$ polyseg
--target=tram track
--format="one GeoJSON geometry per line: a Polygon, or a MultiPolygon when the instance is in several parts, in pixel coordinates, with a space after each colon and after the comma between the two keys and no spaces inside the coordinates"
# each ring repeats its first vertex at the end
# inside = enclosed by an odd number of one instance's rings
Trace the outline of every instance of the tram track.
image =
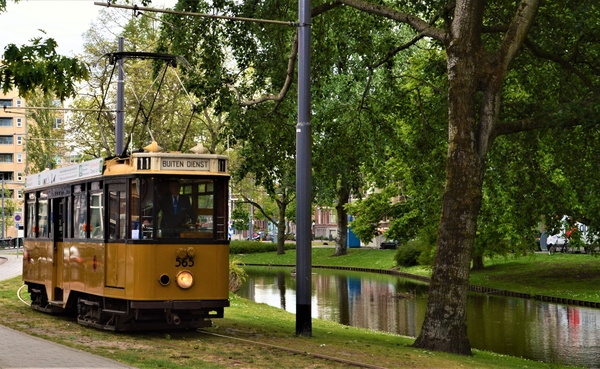
{"type": "MultiPolygon", "coordinates": [[[[346,359],[324,354],[310,352],[302,350],[249,339],[236,337],[228,335],[210,332],[200,330],[195,331],[201,334],[224,339],[232,341],[239,342],[249,345],[259,346],[263,348],[286,352],[286,353],[314,358],[329,362],[342,364],[345,366],[360,368],[377,369],[387,369],[387,367],[380,366],[352,360],[346,359]]],[[[154,344],[159,344],[173,349],[182,350],[188,349],[189,342],[179,345],[170,343],[164,339],[153,338],[155,339],[151,339],[154,344]]],[[[238,361],[239,366],[245,364],[238,361]]]]}

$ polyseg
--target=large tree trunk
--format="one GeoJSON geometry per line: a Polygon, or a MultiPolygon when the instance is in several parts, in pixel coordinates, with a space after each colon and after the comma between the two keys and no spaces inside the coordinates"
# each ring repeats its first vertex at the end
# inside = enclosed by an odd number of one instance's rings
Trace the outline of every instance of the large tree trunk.
{"type": "MultiPolygon", "coordinates": [[[[481,157],[480,146],[480,126],[477,118],[478,106],[476,94],[479,86],[482,67],[479,63],[480,42],[477,35],[470,34],[464,29],[471,29],[482,20],[476,16],[469,19],[455,19],[453,23],[468,22],[459,29],[453,29],[457,37],[452,39],[447,46],[449,86],[449,144],[446,166],[446,186],[442,201],[442,213],[438,233],[437,249],[434,262],[425,319],[421,332],[414,345],[416,347],[439,351],[470,355],[471,349],[467,334],[466,306],[469,277],[469,270],[477,225],[477,217],[481,206],[485,153],[481,157]]],[[[482,11],[482,5],[471,4],[482,11]]]]}
{"type": "MultiPolygon", "coordinates": [[[[438,233],[437,249],[431,280],[425,321],[415,346],[428,349],[463,354],[471,354],[470,344],[467,336],[466,309],[470,263],[476,230],[476,222],[481,203],[483,171],[481,160],[468,141],[473,141],[469,133],[472,129],[456,129],[464,134],[456,134],[452,141],[447,164],[447,179],[445,192],[443,198],[443,210],[438,233]]],[[[460,126],[467,124],[468,119],[457,122],[460,126]]]]}
{"type": "Polygon", "coordinates": [[[505,35],[505,39],[497,54],[491,54],[482,46],[481,37],[482,18],[485,2],[477,0],[457,0],[449,35],[445,40],[447,55],[449,114],[449,144],[446,167],[446,186],[442,201],[442,214],[438,233],[437,250],[433,268],[426,314],[421,333],[413,346],[417,347],[460,354],[472,354],[467,334],[467,322],[466,311],[470,264],[477,227],[477,217],[482,203],[482,191],[486,157],[494,139],[500,108],[500,99],[504,77],[508,66],[522,45],[529,29],[533,23],[539,4],[539,0],[521,0],[514,18],[505,35]]]}
{"type": "Polygon", "coordinates": [[[345,181],[343,180],[338,192],[338,202],[336,206],[338,230],[338,234],[336,238],[336,246],[334,256],[341,256],[347,254],[347,244],[348,222],[348,215],[345,206],[348,203],[350,195],[350,192],[345,185],[345,181]]]}

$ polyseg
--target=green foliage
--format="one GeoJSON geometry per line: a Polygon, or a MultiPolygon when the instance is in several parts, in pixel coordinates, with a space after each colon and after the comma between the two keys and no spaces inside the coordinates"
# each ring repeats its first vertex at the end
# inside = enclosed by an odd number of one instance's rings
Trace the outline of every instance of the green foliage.
{"type": "Polygon", "coordinates": [[[441,206],[441,197],[445,180],[445,152],[447,148],[447,81],[445,75],[445,57],[439,50],[433,48],[410,55],[408,69],[401,71],[406,78],[394,82],[399,90],[398,95],[388,97],[394,100],[397,106],[382,113],[393,123],[392,130],[388,135],[385,160],[361,167],[369,185],[380,190],[348,206],[350,213],[355,216],[352,226],[363,242],[371,239],[373,233],[383,219],[388,220],[390,225],[385,234],[388,239],[397,239],[405,243],[414,238],[421,228],[433,227],[436,234],[441,206]]]}
{"type": "Polygon", "coordinates": [[[407,267],[421,265],[425,267],[433,267],[436,248],[437,234],[437,228],[436,224],[430,224],[420,228],[415,238],[409,240],[401,244],[398,248],[394,257],[398,266],[407,267]]]}
{"type": "Polygon", "coordinates": [[[413,266],[418,265],[418,259],[421,253],[419,249],[422,245],[421,241],[414,240],[410,241],[404,245],[399,246],[394,257],[397,265],[404,267],[409,267],[413,266]]]}
{"type": "MultiPolygon", "coordinates": [[[[133,58],[125,58],[124,65],[126,75],[124,96],[125,118],[125,132],[132,135],[130,147],[134,149],[142,148],[154,141],[164,150],[179,150],[184,152],[201,142],[210,153],[223,153],[225,149],[219,135],[227,121],[224,116],[215,114],[210,108],[193,110],[193,105],[197,100],[196,96],[186,94],[177,77],[185,63],[180,64],[177,69],[165,65],[164,61],[145,60],[133,58]],[[159,90],[158,82],[164,76],[164,80],[159,90]]],[[[84,53],[82,57],[91,67],[91,76],[86,87],[87,93],[74,100],[73,107],[93,110],[110,107],[116,104],[116,84],[117,70],[105,55],[118,50],[118,40],[113,33],[107,33],[104,29],[122,27],[125,41],[124,47],[125,51],[151,51],[156,47],[158,39],[158,23],[147,17],[138,17],[129,20],[125,25],[121,24],[122,18],[117,10],[107,10],[103,9],[92,27],[84,35],[84,53]]],[[[80,145],[86,156],[97,157],[112,154],[112,142],[115,142],[115,118],[113,114],[79,111],[73,113],[69,128],[72,136],[80,145]]]]}
{"type": "Polygon", "coordinates": [[[21,96],[27,98],[37,87],[46,95],[54,95],[62,101],[69,97],[75,96],[77,92],[76,83],[85,80],[90,76],[86,65],[75,58],[69,58],[56,54],[57,43],[53,38],[44,39],[40,38],[33,38],[30,45],[19,46],[12,44],[7,45],[4,51],[3,58],[0,62],[0,87],[4,93],[17,88],[21,96]]]}
{"type": "Polygon", "coordinates": [[[243,264],[239,258],[240,257],[232,257],[229,262],[229,290],[232,292],[236,292],[247,278],[247,274],[243,267],[243,264]]]}
{"type": "MultiPolygon", "coordinates": [[[[275,252],[278,250],[277,243],[273,242],[242,241],[236,241],[232,240],[230,243],[230,254],[250,254],[266,252],[275,252]]],[[[295,250],[296,246],[295,243],[285,243],[284,245],[286,250],[295,250]]]]}
{"type": "Polygon", "coordinates": [[[236,202],[233,210],[231,215],[231,219],[233,223],[233,229],[240,231],[244,230],[249,228],[250,218],[250,213],[242,203],[236,202]]]}
{"type": "MultiPolygon", "coordinates": [[[[414,241],[418,242],[417,247],[420,252],[418,259],[418,264],[429,267],[433,266],[435,257],[437,237],[438,226],[437,222],[432,224],[429,224],[421,228],[420,229],[416,238],[414,241]]],[[[412,240],[408,242],[413,242],[412,240]]]]}
{"type": "MultiPolygon", "coordinates": [[[[64,115],[53,110],[36,109],[27,111],[27,118],[36,123],[28,125],[26,145],[27,145],[27,160],[29,173],[37,173],[49,168],[54,168],[58,161],[64,158],[66,154],[63,140],[65,136],[64,121],[64,115]],[[55,127],[58,116],[62,119],[62,123],[60,127],[55,127]]],[[[38,89],[31,93],[28,99],[28,105],[38,107],[56,107],[51,96],[47,96],[38,89]]]]}

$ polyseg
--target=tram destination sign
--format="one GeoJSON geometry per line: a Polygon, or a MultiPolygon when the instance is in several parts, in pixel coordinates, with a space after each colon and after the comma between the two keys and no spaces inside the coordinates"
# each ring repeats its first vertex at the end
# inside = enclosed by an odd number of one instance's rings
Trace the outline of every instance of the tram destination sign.
{"type": "Polygon", "coordinates": [[[161,170],[199,171],[210,171],[210,160],[206,158],[185,158],[165,157],[161,157],[160,162],[161,170]]]}
{"type": "Polygon", "coordinates": [[[48,185],[63,183],[75,180],[102,175],[103,163],[103,158],[92,160],[51,170],[47,170],[40,173],[27,176],[25,186],[27,188],[31,188],[48,185]]]}

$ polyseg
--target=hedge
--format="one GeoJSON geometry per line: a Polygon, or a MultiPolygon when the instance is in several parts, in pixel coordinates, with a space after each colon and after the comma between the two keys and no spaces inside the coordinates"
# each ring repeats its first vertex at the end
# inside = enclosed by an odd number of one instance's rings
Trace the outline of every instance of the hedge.
{"type": "MultiPolygon", "coordinates": [[[[246,241],[236,241],[232,240],[230,243],[230,254],[247,254],[269,252],[277,252],[277,242],[268,242],[246,241]]],[[[285,250],[295,250],[296,246],[295,243],[284,243],[285,250]]]]}

